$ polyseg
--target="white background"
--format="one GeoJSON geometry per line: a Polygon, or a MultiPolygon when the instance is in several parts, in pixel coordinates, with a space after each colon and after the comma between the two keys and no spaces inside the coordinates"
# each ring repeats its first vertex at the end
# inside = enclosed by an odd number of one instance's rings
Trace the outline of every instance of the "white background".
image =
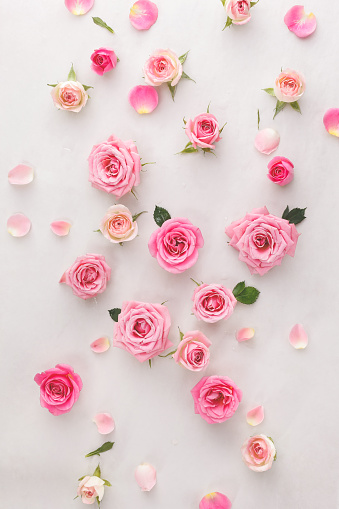
{"type": "Polygon", "coordinates": [[[338,26],[339,4],[309,0],[305,9],[316,14],[319,28],[309,39],[301,40],[287,30],[282,18],[293,2],[285,0],[260,0],[248,25],[222,30],[227,17],[219,0],[158,0],[159,20],[148,32],[138,32],[129,24],[130,1],[97,0],[91,12],[79,18],[70,14],[61,0],[2,1],[0,41],[2,50],[1,113],[2,176],[0,241],[2,246],[1,307],[2,322],[1,385],[1,506],[7,509],[72,509],[82,504],[74,500],[78,477],[94,472],[98,458],[84,459],[84,455],[110,438],[117,444],[100,458],[103,476],[114,485],[106,491],[102,507],[125,509],[197,509],[201,497],[212,491],[225,492],[236,509],[336,509],[339,470],[338,449],[338,237],[338,140],[326,133],[321,120],[327,108],[339,106],[338,26]],[[178,343],[178,326],[184,331],[200,328],[212,341],[211,362],[204,375],[229,375],[243,391],[243,401],[232,419],[220,425],[207,424],[194,410],[190,391],[203,374],[187,372],[169,359],[155,358],[151,369],[118,348],[96,356],[88,345],[103,334],[112,338],[114,325],[106,310],[132,299],[167,303],[172,318],[171,341],[178,343]],[[92,147],[112,134],[136,141],[143,162],[154,161],[141,176],[137,200],[130,194],[120,200],[134,212],[149,211],[138,219],[140,236],[120,248],[93,231],[115,198],[89,186],[87,159],[92,147]],[[297,228],[301,234],[294,259],[289,257],[265,276],[252,276],[226,241],[225,226],[254,208],[266,205],[272,214],[281,215],[286,205],[307,207],[307,219],[297,228]],[[148,252],[147,241],[156,227],[151,216],[156,203],[167,208],[173,216],[186,216],[201,229],[206,243],[195,266],[180,276],[162,270],[148,252]],[[126,100],[131,87],[143,83],[142,66],[156,48],[171,48],[180,55],[190,50],[184,71],[197,81],[181,80],[174,104],[165,85],[159,91],[159,107],[150,115],[139,116],[126,100]],[[197,321],[191,313],[191,297],[195,288],[190,278],[223,284],[230,288],[244,279],[262,292],[254,306],[238,305],[228,322],[209,325],[197,321]],[[56,418],[39,405],[39,389],[33,375],[60,363],[71,364],[85,384],[78,401],[70,413],[56,418]],[[113,272],[105,294],[88,301],[79,300],[66,285],[58,285],[59,278],[78,256],[90,252],[104,254],[113,272]],[[173,155],[187,144],[181,121],[205,111],[210,100],[212,111],[222,124],[228,122],[214,155],[173,155]],[[276,127],[282,138],[277,154],[290,158],[295,165],[295,180],[285,188],[277,187],[265,177],[270,157],[259,154],[252,145],[257,131],[257,107],[262,117],[261,127],[276,127]],[[302,116],[288,107],[273,121],[274,100],[260,89],[272,86],[281,66],[303,71],[308,85],[301,102],[302,116]],[[65,80],[72,61],[80,82],[94,86],[87,107],[78,114],[56,110],[46,84],[65,80]],[[252,473],[241,461],[240,446],[255,431],[274,438],[279,456],[269,473],[252,473]],[[90,70],[90,54],[101,45],[114,48],[120,60],[115,70],[101,77],[90,70]],[[145,460],[157,468],[159,482],[151,493],[141,493],[134,479],[134,468],[145,460]],[[33,165],[37,176],[30,186],[14,187],[7,183],[7,172],[22,161],[33,165]],[[24,212],[32,221],[32,231],[22,239],[13,238],[6,232],[6,219],[15,212],[24,212]],[[112,412],[117,428],[109,437],[99,436],[92,418],[98,412],[112,412]],[[301,322],[309,334],[309,347],[296,352],[288,342],[289,330],[301,322]],[[267,412],[264,422],[254,430],[246,422],[246,412],[261,403],[267,412]],[[57,238],[50,230],[50,221],[67,218],[73,224],[69,237],[57,238]],[[247,326],[256,328],[255,339],[247,344],[237,344],[234,331],[247,326]],[[90,16],[99,16],[116,30],[115,36],[94,24],[90,16]]]}

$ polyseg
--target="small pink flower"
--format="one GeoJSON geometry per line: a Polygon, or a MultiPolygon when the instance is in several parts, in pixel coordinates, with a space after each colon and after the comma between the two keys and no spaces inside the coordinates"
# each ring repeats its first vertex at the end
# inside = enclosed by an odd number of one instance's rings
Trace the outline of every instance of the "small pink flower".
{"type": "Polygon", "coordinates": [[[91,69],[99,75],[102,75],[107,72],[115,68],[117,64],[117,57],[115,53],[112,49],[108,48],[103,48],[103,47],[94,51],[90,57],[92,62],[91,69]]]}
{"type": "Polygon", "coordinates": [[[329,133],[330,134],[334,136],[339,137],[339,109],[337,108],[332,108],[328,110],[327,111],[323,118],[323,122],[326,129],[329,133]]]}
{"type": "Polygon", "coordinates": [[[231,20],[233,24],[237,25],[241,25],[246,24],[250,20],[251,16],[250,10],[251,6],[250,4],[250,0],[226,0],[224,5],[226,13],[231,20]]]}
{"type": "Polygon", "coordinates": [[[210,356],[209,348],[211,343],[205,335],[199,331],[193,331],[185,333],[173,357],[176,363],[181,365],[187,369],[193,371],[201,371],[208,365],[210,356]]]}
{"type": "Polygon", "coordinates": [[[65,0],[65,5],[70,12],[75,15],[83,15],[87,13],[93,6],[94,4],[94,0],[65,0]]]}
{"type": "Polygon", "coordinates": [[[248,467],[252,470],[256,472],[263,472],[269,470],[272,466],[274,460],[276,456],[276,449],[273,442],[270,438],[265,435],[260,435],[252,436],[244,443],[241,449],[243,460],[248,467]]]}
{"type": "Polygon", "coordinates": [[[282,157],[277,156],[272,159],[268,164],[268,169],[269,171],[267,175],[270,180],[280,186],[285,186],[293,180],[294,176],[294,165],[289,159],[282,157]]]}
{"type": "Polygon", "coordinates": [[[136,468],[135,473],[135,478],[137,483],[142,491],[149,492],[155,485],[157,481],[156,478],[156,469],[151,465],[147,463],[143,463],[136,468]]]}
{"type": "Polygon", "coordinates": [[[181,62],[177,56],[173,51],[160,49],[160,50],[155,51],[145,64],[144,69],[145,80],[148,85],[155,86],[159,86],[166,82],[170,82],[172,87],[176,86],[180,79],[183,71],[181,62]]]}
{"type": "Polygon", "coordinates": [[[193,300],[193,312],[197,318],[209,323],[214,323],[220,320],[229,318],[233,312],[237,302],[232,292],[232,291],[221,285],[217,284],[202,284],[195,289],[192,300],[193,300]]]}
{"type": "Polygon", "coordinates": [[[85,476],[80,482],[77,491],[77,495],[81,498],[83,503],[89,505],[94,504],[98,498],[99,502],[101,501],[104,495],[104,489],[105,481],[100,478],[96,476],[85,476]]]}
{"type": "Polygon", "coordinates": [[[268,155],[275,151],[278,147],[280,142],[280,136],[278,132],[271,128],[266,128],[259,131],[256,136],[254,144],[256,149],[263,154],[268,155]]]}
{"type": "Polygon", "coordinates": [[[51,94],[55,105],[57,109],[70,111],[74,112],[78,112],[87,104],[88,96],[83,86],[80,82],[76,81],[67,81],[65,82],[59,82],[56,86],[52,88],[51,94]]]}
{"type": "Polygon", "coordinates": [[[305,12],[304,7],[300,5],[296,5],[289,10],[284,17],[284,21],[289,30],[293,32],[296,35],[301,38],[305,38],[309,36],[316,30],[317,22],[315,15],[313,13],[307,14],[305,12]]]}
{"type": "Polygon", "coordinates": [[[145,86],[140,85],[133,88],[130,92],[128,97],[130,105],[140,114],[147,114],[152,112],[157,107],[158,103],[158,94],[155,88],[147,85],[145,86]]]}
{"type": "Polygon", "coordinates": [[[201,500],[199,505],[199,509],[231,509],[232,505],[230,499],[229,501],[228,497],[221,493],[217,492],[214,492],[207,495],[201,500]]]}
{"type": "Polygon", "coordinates": [[[216,143],[221,139],[220,134],[218,121],[214,115],[207,113],[203,113],[194,118],[193,120],[189,119],[186,124],[185,132],[192,144],[194,148],[200,147],[201,148],[205,148],[214,149],[215,147],[214,143],[216,143]]]}
{"type": "Polygon", "coordinates": [[[148,0],[139,0],[131,7],[129,17],[130,21],[134,28],[138,30],[148,30],[156,21],[158,17],[158,9],[156,4],[148,0]]]}
{"type": "Polygon", "coordinates": [[[101,222],[100,230],[106,239],[113,243],[119,243],[132,240],[138,235],[138,225],[133,219],[132,214],[126,206],[119,204],[110,207],[101,222]]]}
{"type": "Polygon", "coordinates": [[[274,91],[276,98],[280,101],[289,103],[297,101],[301,98],[305,91],[305,79],[302,74],[290,69],[285,69],[287,70],[281,72],[277,78],[274,85],[274,91]]]}

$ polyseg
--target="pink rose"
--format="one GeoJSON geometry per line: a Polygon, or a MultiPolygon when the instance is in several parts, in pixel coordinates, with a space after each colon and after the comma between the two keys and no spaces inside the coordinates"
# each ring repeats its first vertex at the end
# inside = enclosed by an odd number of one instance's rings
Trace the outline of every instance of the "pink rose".
{"type": "Polygon", "coordinates": [[[168,339],[169,330],[171,325],[171,319],[167,308],[164,305],[139,302],[135,301],[123,302],[121,313],[118,315],[118,321],[115,325],[113,341],[113,346],[124,349],[133,355],[141,362],[148,360],[158,355],[173,345],[168,339]]]}
{"type": "Polygon", "coordinates": [[[94,254],[86,254],[88,255],[78,257],[74,263],[63,275],[59,282],[64,283],[71,287],[74,294],[85,300],[93,297],[103,292],[106,288],[106,283],[110,280],[111,270],[105,261],[105,256],[94,254]]]}
{"type": "Polygon", "coordinates": [[[99,48],[93,52],[90,58],[92,62],[91,69],[99,75],[102,75],[107,72],[115,68],[117,64],[117,57],[115,53],[112,49],[106,48],[99,48]]]}
{"type": "Polygon", "coordinates": [[[199,331],[186,332],[180,343],[177,350],[173,356],[175,362],[192,371],[200,371],[208,365],[210,356],[209,347],[211,343],[205,335],[199,331]]]}
{"type": "Polygon", "coordinates": [[[171,86],[175,87],[181,78],[183,70],[181,62],[175,53],[170,50],[165,50],[162,49],[155,51],[145,64],[144,69],[145,80],[148,85],[155,86],[159,86],[167,82],[171,82],[171,86]]]}
{"type": "Polygon", "coordinates": [[[233,312],[237,302],[231,290],[219,284],[202,284],[195,289],[192,300],[193,300],[193,312],[197,318],[209,323],[214,323],[220,320],[229,318],[233,312]]]}
{"type": "Polygon", "coordinates": [[[255,209],[243,218],[234,222],[225,230],[226,234],[231,238],[230,245],[239,251],[239,259],[247,264],[251,273],[263,275],[276,265],[280,265],[285,255],[295,256],[294,255],[299,235],[295,225],[284,219],[275,216],[269,213],[266,207],[255,209]]]}
{"type": "Polygon", "coordinates": [[[233,416],[242,398],[242,392],[231,379],[225,376],[212,376],[208,377],[203,377],[197,385],[193,388],[191,392],[193,396],[195,409],[195,413],[198,414],[209,423],[221,423],[233,416]]]}
{"type": "Polygon", "coordinates": [[[301,98],[304,93],[305,89],[305,80],[302,74],[290,69],[287,69],[279,74],[275,82],[274,89],[274,93],[277,99],[280,101],[289,103],[297,101],[301,98]]]}
{"type": "Polygon", "coordinates": [[[139,185],[141,166],[140,158],[136,145],[131,141],[123,141],[113,135],[104,142],[98,145],[93,146],[92,150],[88,159],[89,163],[89,180],[93,187],[115,195],[115,196],[120,197],[131,191],[133,187],[139,185]]]}
{"type": "Polygon", "coordinates": [[[214,149],[215,147],[214,143],[218,142],[221,138],[219,134],[220,134],[218,121],[214,115],[207,113],[203,113],[194,118],[194,120],[189,119],[186,124],[185,132],[192,144],[194,148],[198,147],[203,148],[214,149]]]}
{"type": "Polygon", "coordinates": [[[265,435],[260,435],[252,436],[244,443],[241,449],[243,460],[248,467],[252,470],[258,472],[263,472],[269,470],[272,466],[273,462],[276,457],[276,449],[273,442],[270,438],[265,435]]]}
{"type": "Polygon", "coordinates": [[[87,104],[88,96],[83,86],[80,82],[76,81],[67,81],[65,82],[59,82],[56,86],[52,88],[51,94],[55,105],[58,109],[62,110],[66,110],[74,112],[78,112],[87,104]]]}
{"type": "Polygon", "coordinates": [[[204,246],[204,241],[200,229],[194,226],[188,219],[182,218],[173,218],[164,222],[162,226],[155,231],[151,236],[148,245],[151,255],[156,258],[160,266],[169,272],[174,273],[181,273],[194,265],[198,258],[198,249],[204,246]]]}
{"type": "Polygon", "coordinates": [[[105,481],[100,478],[96,476],[85,476],[80,482],[77,491],[77,496],[81,497],[83,503],[89,505],[90,505],[96,502],[98,497],[99,502],[101,501],[104,495],[104,489],[105,481]]]}
{"type": "Polygon", "coordinates": [[[285,186],[293,180],[294,176],[294,166],[292,162],[288,159],[280,156],[274,158],[269,162],[268,167],[269,171],[267,175],[270,180],[275,183],[281,186],[285,186]]]}
{"type": "Polygon", "coordinates": [[[118,204],[110,207],[101,222],[100,229],[101,233],[112,243],[119,243],[132,240],[137,236],[138,230],[138,225],[133,219],[132,215],[128,208],[120,204],[118,204]]]}
{"type": "Polygon", "coordinates": [[[233,24],[240,25],[246,24],[250,20],[251,16],[250,11],[250,0],[226,0],[225,4],[224,4],[227,15],[231,19],[233,24]]]}
{"type": "Polygon", "coordinates": [[[42,407],[46,408],[54,415],[60,415],[69,412],[78,398],[83,385],[80,376],[74,372],[73,368],[67,365],[59,364],[55,366],[56,367],[35,375],[34,380],[40,387],[40,402],[42,407]]]}

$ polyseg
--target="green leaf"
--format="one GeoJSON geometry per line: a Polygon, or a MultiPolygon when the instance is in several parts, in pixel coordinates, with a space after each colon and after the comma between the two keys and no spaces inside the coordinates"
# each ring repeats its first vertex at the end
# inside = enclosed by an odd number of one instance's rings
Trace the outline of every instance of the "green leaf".
{"type": "Polygon", "coordinates": [[[85,90],[86,91],[91,88],[93,88],[93,86],[88,86],[83,84],[83,87],[85,90]]]}
{"type": "Polygon", "coordinates": [[[219,131],[219,133],[223,133],[222,132],[224,128],[227,124],[227,121],[221,128],[219,131]]]}
{"type": "Polygon", "coordinates": [[[149,362],[149,366],[151,369],[152,365],[152,362],[150,358],[148,362],[149,362]]]}
{"type": "Polygon", "coordinates": [[[190,77],[183,71],[182,74],[181,78],[182,76],[182,78],[190,80],[194,82],[195,83],[196,83],[195,80],[190,77]]]}
{"type": "Polygon", "coordinates": [[[257,112],[257,116],[258,120],[257,119],[258,125],[258,131],[260,128],[260,112],[258,108],[257,112]]]}
{"type": "Polygon", "coordinates": [[[277,100],[275,111],[275,113],[273,119],[277,116],[277,114],[281,112],[285,107],[287,103],[286,103],[282,101],[277,100]]]}
{"type": "Polygon", "coordinates": [[[112,486],[110,482],[108,480],[104,479],[101,479],[104,481],[104,485],[111,487],[112,486]]]}
{"type": "Polygon", "coordinates": [[[182,341],[184,337],[184,333],[180,330],[180,327],[178,327],[179,331],[180,339],[180,343],[182,341]]]}
{"type": "Polygon", "coordinates": [[[101,478],[101,471],[99,463],[95,470],[93,474],[93,476],[95,476],[101,478]]]}
{"type": "Polygon", "coordinates": [[[100,455],[100,454],[105,452],[111,450],[114,444],[114,442],[105,442],[102,446],[97,449],[96,450],[89,453],[85,456],[86,458],[89,457],[96,455],[100,455]]]}
{"type": "Polygon", "coordinates": [[[47,86],[54,87],[55,87],[59,84],[47,84],[47,86]]]}
{"type": "Polygon", "coordinates": [[[72,65],[68,75],[68,81],[77,81],[76,74],[73,67],[73,63],[72,65]]]}
{"type": "Polygon", "coordinates": [[[260,293],[256,288],[252,287],[248,286],[250,287],[245,287],[245,289],[237,296],[235,296],[237,301],[248,305],[252,304],[257,300],[260,293]]]}
{"type": "Polygon", "coordinates": [[[228,27],[230,27],[233,23],[231,18],[229,17],[228,17],[225,25],[223,29],[224,30],[228,27]]]}
{"type": "Polygon", "coordinates": [[[171,217],[168,211],[165,209],[156,205],[153,215],[154,220],[159,227],[161,227],[165,221],[166,221],[172,218],[171,217]]]}
{"type": "Polygon", "coordinates": [[[133,188],[131,190],[131,194],[136,198],[134,199],[138,200],[137,196],[133,188]]]}
{"type": "Polygon", "coordinates": [[[165,355],[159,355],[159,357],[165,358],[175,354],[176,350],[172,351],[165,355]]]}
{"type": "Polygon", "coordinates": [[[132,216],[133,223],[135,220],[136,222],[136,219],[140,216],[145,213],[147,213],[147,211],[143,211],[141,212],[136,214],[132,216]]]}
{"type": "Polygon", "coordinates": [[[288,205],[287,205],[283,213],[282,218],[284,219],[288,218],[285,216],[287,216],[290,210],[288,205]]]}
{"type": "Polygon", "coordinates": [[[205,153],[210,153],[214,155],[216,158],[216,156],[213,149],[207,148],[202,148],[201,150],[205,153]]]}
{"type": "Polygon", "coordinates": [[[111,33],[114,34],[114,30],[105,23],[101,18],[97,17],[92,17],[93,21],[96,25],[100,26],[106,29],[111,33]]]}
{"type": "Polygon", "coordinates": [[[108,310],[108,311],[111,318],[116,322],[118,322],[118,317],[121,312],[121,309],[119,308],[114,308],[110,310],[108,310]]]}
{"type": "Polygon", "coordinates": [[[255,1],[251,1],[250,3],[250,7],[252,7],[256,5],[259,1],[259,0],[255,1]]]}
{"type": "Polygon", "coordinates": [[[265,91],[268,94],[274,97],[275,97],[274,89],[272,88],[266,88],[261,90],[265,91]]]}
{"type": "Polygon", "coordinates": [[[187,51],[187,52],[179,57],[179,62],[180,60],[181,64],[184,64],[185,60],[186,61],[188,54],[190,50],[187,51]]]}
{"type": "Polygon", "coordinates": [[[245,281],[241,281],[243,282],[239,282],[234,288],[232,292],[234,296],[235,297],[236,297],[244,290],[246,285],[245,286],[245,281]]]}
{"type": "Polygon", "coordinates": [[[293,102],[289,103],[290,105],[293,109],[301,114],[301,111],[298,101],[293,102]]]}
{"type": "Polygon", "coordinates": [[[168,81],[167,84],[167,85],[171,93],[173,101],[174,101],[174,99],[176,91],[176,86],[173,87],[168,81]]]}
{"type": "Polygon", "coordinates": [[[192,146],[188,147],[184,149],[180,152],[177,154],[191,153],[198,152],[198,149],[196,149],[192,146]]]}
{"type": "Polygon", "coordinates": [[[291,223],[295,225],[300,223],[306,218],[305,213],[306,208],[303,209],[299,208],[295,208],[291,210],[290,211],[288,206],[287,206],[282,216],[283,219],[285,219],[291,223]]]}

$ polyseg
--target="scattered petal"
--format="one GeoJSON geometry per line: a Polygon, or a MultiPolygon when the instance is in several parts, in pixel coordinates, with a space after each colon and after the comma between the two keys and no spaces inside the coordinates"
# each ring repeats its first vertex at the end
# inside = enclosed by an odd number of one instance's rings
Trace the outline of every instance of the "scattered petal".
{"type": "Polygon", "coordinates": [[[70,231],[71,225],[69,222],[63,221],[55,221],[50,224],[50,226],[54,234],[56,234],[58,236],[64,236],[68,235],[69,231],[70,231]]]}
{"type": "Polygon", "coordinates": [[[110,348],[110,344],[109,339],[108,337],[102,337],[92,342],[90,346],[93,352],[98,353],[102,353],[106,351],[110,348]]]}
{"type": "Polygon", "coordinates": [[[237,330],[236,337],[237,341],[240,342],[246,341],[253,338],[254,337],[255,331],[253,328],[243,328],[238,331],[237,330]]]}
{"type": "Polygon", "coordinates": [[[65,5],[70,12],[75,15],[83,15],[87,13],[93,6],[94,4],[94,0],[65,0],[65,5]]]}
{"type": "Polygon", "coordinates": [[[101,413],[96,415],[93,419],[93,422],[97,425],[98,431],[100,434],[104,434],[105,435],[110,433],[114,430],[115,426],[115,424],[114,420],[110,414],[108,413],[101,413]]]}
{"type": "Polygon", "coordinates": [[[133,88],[129,93],[128,99],[131,105],[139,114],[143,114],[150,113],[157,107],[158,103],[158,94],[155,88],[147,85],[141,85],[133,88]]]}
{"type": "Polygon", "coordinates": [[[296,324],[292,329],[289,336],[289,340],[292,346],[297,349],[305,349],[308,344],[308,337],[306,332],[301,324],[296,324]]]}
{"type": "Polygon", "coordinates": [[[28,184],[32,182],[34,177],[34,173],[33,168],[27,165],[21,164],[9,171],[8,176],[9,183],[15,185],[24,185],[28,184]]]}
{"type": "Polygon", "coordinates": [[[135,478],[142,491],[149,491],[155,486],[156,482],[156,472],[155,468],[151,465],[146,463],[143,463],[136,468],[135,473],[135,478]]]}
{"type": "Polygon", "coordinates": [[[218,492],[214,492],[207,495],[201,500],[199,505],[199,509],[231,509],[232,505],[231,502],[228,498],[228,497],[223,494],[218,492]]]}
{"type": "Polygon", "coordinates": [[[31,225],[31,221],[24,215],[20,213],[12,215],[8,220],[7,223],[7,227],[8,231],[12,236],[16,237],[20,237],[24,236],[30,231],[31,225]]]}
{"type": "Polygon", "coordinates": [[[275,151],[278,147],[280,142],[280,136],[278,132],[271,128],[266,128],[259,131],[255,139],[255,146],[259,152],[268,155],[275,151]]]}
{"type": "Polygon", "coordinates": [[[311,35],[316,29],[317,23],[315,15],[313,13],[307,14],[305,13],[304,6],[296,5],[289,10],[284,17],[284,21],[289,30],[291,31],[300,38],[305,38],[311,35]]]}
{"type": "Polygon", "coordinates": [[[139,0],[131,7],[129,17],[130,21],[134,28],[138,30],[148,30],[156,21],[158,17],[158,10],[157,5],[152,2],[148,0],[139,0]]]}
{"type": "Polygon", "coordinates": [[[337,108],[330,108],[325,114],[323,120],[324,125],[326,129],[329,133],[330,134],[334,136],[339,137],[339,109],[337,108]]]}
{"type": "Polygon", "coordinates": [[[258,406],[251,410],[247,413],[247,423],[252,426],[256,426],[263,422],[264,418],[264,407],[262,406],[258,406]]]}

